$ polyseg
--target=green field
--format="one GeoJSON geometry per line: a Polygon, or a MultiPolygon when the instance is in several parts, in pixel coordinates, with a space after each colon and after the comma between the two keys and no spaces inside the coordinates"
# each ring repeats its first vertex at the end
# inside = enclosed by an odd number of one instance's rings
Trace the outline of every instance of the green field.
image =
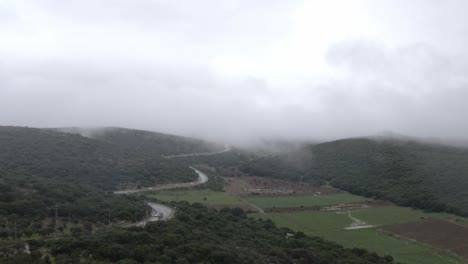
{"type": "Polygon", "coordinates": [[[224,192],[218,192],[206,190],[194,190],[192,191],[165,191],[147,195],[148,198],[155,199],[163,201],[187,201],[190,203],[201,203],[211,205],[229,205],[244,204],[238,197],[230,195],[224,192]]]}
{"type": "MultiPolygon", "coordinates": [[[[356,230],[343,230],[353,222],[346,213],[326,212],[301,212],[298,213],[252,214],[252,217],[258,218],[269,219],[275,222],[278,226],[290,228],[297,231],[302,231],[309,235],[321,236],[329,240],[339,243],[346,247],[359,247],[374,251],[382,255],[392,255],[399,262],[411,264],[426,264],[465,263],[459,258],[450,256],[435,249],[416,243],[391,237],[381,232],[376,228],[356,230]]],[[[448,214],[427,214],[423,212],[401,207],[382,207],[351,211],[352,216],[369,223],[378,225],[385,224],[406,222],[420,219],[420,217],[429,217],[446,218],[448,214]]]]}
{"type": "Polygon", "coordinates": [[[331,195],[307,196],[293,196],[271,197],[263,197],[249,198],[245,200],[254,204],[259,207],[263,208],[282,207],[290,207],[313,206],[320,206],[335,205],[344,203],[361,202],[370,199],[360,196],[358,196],[347,193],[340,193],[331,195]]]}
{"type": "Polygon", "coordinates": [[[465,224],[467,223],[466,219],[462,217],[458,217],[450,214],[444,213],[427,213],[420,210],[417,210],[405,207],[393,206],[389,206],[387,207],[373,208],[369,209],[357,210],[352,211],[352,215],[357,218],[366,222],[373,225],[385,225],[401,223],[410,222],[419,220],[423,218],[432,218],[446,220],[450,220],[455,221],[461,224],[465,224]]]}
{"type": "MultiPolygon", "coordinates": [[[[371,225],[376,225],[375,228],[356,230],[343,230],[353,222],[346,212],[309,212],[287,213],[251,214],[254,218],[272,219],[279,227],[287,227],[314,236],[321,236],[328,240],[336,242],[346,247],[359,247],[374,251],[381,255],[392,255],[397,262],[412,264],[441,264],[468,263],[458,257],[452,256],[444,252],[424,245],[390,236],[380,231],[378,226],[415,221],[425,218],[432,218],[454,220],[461,224],[468,224],[467,219],[444,213],[429,213],[409,208],[394,206],[381,207],[355,210],[351,211],[352,216],[371,225]]],[[[348,193],[340,193],[332,195],[311,196],[264,197],[248,198],[244,200],[263,208],[280,207],[323,206],[365,201],[369,199],[360,196],[352,195],[348,193]]],[[[187,201],[191,203],[201,203],[209,205],[239,205],[244,203],[241,199],[223,192],[217,192],[206,190],[192,190],[190,191],[164,191],[147,195],[147,197],[164,201],[187,201]]]]}

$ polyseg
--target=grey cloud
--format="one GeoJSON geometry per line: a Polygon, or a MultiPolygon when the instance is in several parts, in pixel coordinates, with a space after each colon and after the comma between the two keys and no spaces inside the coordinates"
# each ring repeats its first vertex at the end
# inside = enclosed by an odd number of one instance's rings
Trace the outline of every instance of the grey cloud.
{"type": "MultiPolygon", "coordinates": [[[[0,26],[15,37],[11,39],[0,39],[0,124],[48,127],[81,126],[123,126],[227,141],[244,142],[258,138],[311,139],[327,139],[374,134],[389,130],[413,136],[466,138],[468,127],[465,115],[468,111],[465,101],[468,95],[468,60],[465,53],[442,48],[450,42],[456,47],[465,42],[465,37],[446,39],[443,45],[430,41],[437,35],[427,28],[421,41],[406,41],[396,46],[381,40],[357,36],[330,44],[326,58],[327,65],[334,74],[317,79],[307,76],[299,82],[292,77],[275,83],[276,69],[262,77],[254,72],[245,75],[223,76],[212,66],[212,59],[218,55],[242,55],[255,62],[258,54],[274,58],[278,54],[266,52],[294,41],[291,13],[300,2],[268,1],[230,1],[228,5],[219,1],[138,1],[71,1],[40,0],[17,6],[12,0],[0,14],[0,19],[8,20],[10,24],[0,26]],[[15,30],[30,27],[37,35],[15,30]],[[26,14],[32,14],[32,20],[27,19],[26,14]]],[[[306,71],[298,65],[279,65],[278,69],[306,71]]],[[[394,21],[393,17],[383,17],[382,21],[394,21]]],[[[286,50],[279,61],[294,50],[286,50]]],[[[392,1],[378,7],[394,6],[392,1]]],[[[433,4],[426,5],[434,13],[433,4]]],[[[391,24],[382,24],[383,29],[391,24]]]]}
{"type": "Polygon", "coordinates": [[[330,50],[329,56],[331,63],[347,68],[351,73],[344,83],[339,84],[335,83],[329,85],[325,98],[327,106],[337,106],[342,109],[343,113],[355,113],[357,119],[364,119],[364,126],[374,124],[376,129],[381,129],[385,127],[410,134],[435,137],[439,136],[464,137],[468,131],[468,124],[463,121],[463,117],[468,111],[468,107],[461,98],[465,98],[468,93],[468,81],[465,77],[468,68],[464,68],[465,62],[456,59],[435,50],[427,45],[420,44],[403,47],[393,51],[365,42],[341,43],[330,50]]]}

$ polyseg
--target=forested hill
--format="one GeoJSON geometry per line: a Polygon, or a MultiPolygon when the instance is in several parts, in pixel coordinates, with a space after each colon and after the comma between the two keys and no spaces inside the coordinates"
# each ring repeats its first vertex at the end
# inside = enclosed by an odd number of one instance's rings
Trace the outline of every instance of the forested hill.
{"type": "Polygon", "coordinates": [[[363,139],[347,139],[321,144],[310,148],[314,158],[314,163],[320,174],[330,181],[335,186],[359,194],[390,200],[401,205],[412,206],[437,211],[448,211],[468,216],[468,150],[466,149],[433,144],[421,143],[414,141],[390,140],[381,139],[377,140],[361,138],[363,139]]]}
{"type": "Polygon", "coordinates": [[[74,134],[42,129],[19,127],[0,127],[0,223],[6,228],[0,230],[0,238],[11,236],[14,228],[13,223],[17,221],[16,228],[19,235],[37,233],[43,234],[54,231],[45,225],[47,217],[54,216],[52,211],[57,205],[59,217],[70,214],[74,220],[108,223],[108,209],[112,208],[113,221],[134,220],[136,216],[143,216],[145,211],[144,202],[140,198],[114,195],[110,191],[130,186],[135,187],[171,182],[183,182],[196,180],[197,175],[184,164],[179,164],[177,160],[170,160],[138,148],[131,148],[74,134]]]}
{"type": "MultiPolygon", "coordinates": [[[[234,264],[243,263],[247,264],[260,263],[293,263],[304,264],[308,263],[347,264],[386,264],[395,263],[390,255],[381,257],[364,249],[349,249],[317,237],[309,237],[300,232],[296,232],[286,228],[279,228],[270,220],[263,221],[250,218],[239,208],[231,209],[227,208],[217,211],[198,204],[190,205],[184,202],[171,204],[179,209],[174,219],[167,222],[156,222],[150,223],[144,228],[127,229],[115,228],[104,229],[94,233],[82,233],[49,242],[50,252],[55,258],[57,263],[81,263],[85,256],[89,256],[86,263],[215,263],[234,264]]],[[[37,248],[31,248],[33,254],[37,252],[37,248]]],[[[31,256],[23,256],[27,260],[31,256]]]]}
{"type": "Polygon", "coordinates": [[[131,129],[111,127],[93,128],[78,128],[57,128],[58,131],[77,134],[98,140],[125,147],[142,151],[150,155],[167,155],[208,152],[217,151],[224,149],[222,145],[209,142],[198,139],[192,138],[147,131],[131,129]]]}
{"type": "Polygon", "coordinates": [[[79,184],[87,184],[103,190],[113,190],[129,183],[136,183],[144,185],[167,182],[193,180],[193,172],[187,168],[182,168],[173,161],[163,159],[158,155],[150,155],[143,150],[136,148],[124,148],[118,145],[84,137],[79,135],[32,128],[14,127],[0,127],[0,167],[3,178],[15,178],[8,175],[16,175],[27,181],[27,178],[40,178],[41,183],[58,182],[73,182],[79,184]]]}
{"type": "Polygon", "coordinates": [[[241,163],[240,168],[244,173],[267,177],[298,181],[307,181],[317,184],[322,184],[329,182],[334,186],[361,195],[388,200],[404,206],[409,206],[436,211],[446,211],[463,215],[468,215],[468,149],[419,142],[414,140],[356,138],[340,140],[316,145],[304,146],[293,151],[267,156],[258,157],[250,161],[241,163]]]}

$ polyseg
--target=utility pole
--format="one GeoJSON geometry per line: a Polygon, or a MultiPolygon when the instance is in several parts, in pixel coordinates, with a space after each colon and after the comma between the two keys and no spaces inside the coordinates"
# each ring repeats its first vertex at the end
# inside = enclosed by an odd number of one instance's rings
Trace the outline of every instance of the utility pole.
{"type": "Polygon", "coordinates": [[[72,224],[71,223],[71,217],[70,208],[68,208],[68,225],[72,224]]]}
{"type": "Polygon", "coordinates": [[[149,217],[148,202],[146,199],[145,201],[146,211],[145,209],[146,213],[146,218],[148,218],[149,217]]]}
{"type": "Polygon", "coordinates": [[[110,226],[111,222],[111,217],[110,219],[111,210],[112,209],[108,208],[108,223],[110,226]]]}
{"type": "Polygon", "coordinates": [[[55,222],[57,222],[58,216],[58,206],[56,202],[55,207],[55,222]]]}
{"type": "Polygon", "coordinates": [[[17,238],[17,223],[15,218],[14,225],[14,240],[18,239],[17,238]]]}
{"type": "Polygon", "coordinates": [[[59,204],[55,203],[55,214],[54,221],[55,233],[54,231],[55,237],[57,237],[58,224],[57,219],[58,221],[58,205],[59,204]]]}

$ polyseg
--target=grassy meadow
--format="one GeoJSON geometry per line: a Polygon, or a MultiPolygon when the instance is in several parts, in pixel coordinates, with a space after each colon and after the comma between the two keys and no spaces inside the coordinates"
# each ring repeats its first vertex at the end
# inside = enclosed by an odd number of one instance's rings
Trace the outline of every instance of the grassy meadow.
{"type": "Polygon", "coordinates": [[[249,198],[245,200],[257,206],[262,208],[283,207],[290,207],[313,206],[322,206],[335,205],[345,203],[362,202],[370,199],[360,196],[358,196],[347,193],[340,193],[331,195],[307,196],[289,196],[267,197],[261,197],[249,198]]]}
{"type": "MultiPolygon", "coordinates": [[[[444,213],[429,213],[404,207],[394,206],[350,210],[352,216],[375,227],[366,229],[348,230],[343,229],[353,224],[353,220],[348,216],[348,212],[307,212],[285,213],[251,214],[251,217],[257,218],[270,219],[281,227],[287,227],[297,231],[301,231],[309,235],[323,237],[328,240],[336,242],[346,247],[359,247],[374,251],[382,255],[392,255],[397,262],[412,264],[441,264],[468,263],[464,260],[440,250],[436,249],[414,242],[392,236],[379,230],[379,226],[416,221],[425,218],[432,218],[450,220],[462,224],[468,224],[467,219],[444,213]]],[[[324,206],[364,201],[369,199],[364,197],[345,193],[340,193],[331,195],[313,196],[254,197],[241,199],[225,192],[217,192],[209,190],[182,190],[180,191],[164,191],[148,194],[148,198],[164,201],[187,201],[191,203],[200,203],[208,205],[221,205],[240,206],[250,203],[262,208],[281,207],[324,206]]]]}

